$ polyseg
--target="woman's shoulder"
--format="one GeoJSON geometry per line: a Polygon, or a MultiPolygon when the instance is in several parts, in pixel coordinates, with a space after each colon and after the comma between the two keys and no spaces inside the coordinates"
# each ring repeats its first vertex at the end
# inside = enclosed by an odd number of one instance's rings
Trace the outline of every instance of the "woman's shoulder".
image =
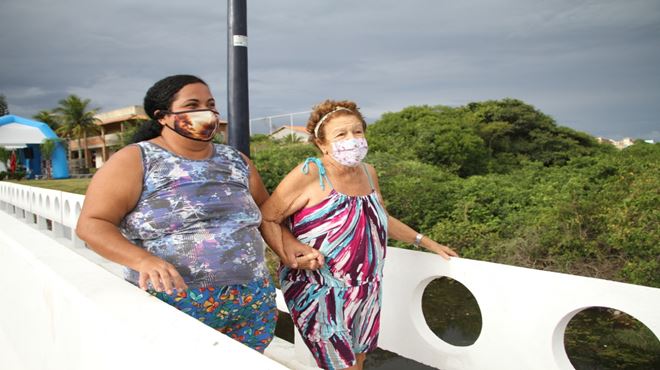
{"type": "Polygon", "coordinates": [[[219,153],[223,155],[232,157],[233,158],[239,158],[243,160],[246,158],[239,150],[231,146],[224,144],[214,143],[214,148],[216,153],[219,153]]]}
{"type": "Polygon", "coordinates": [[[364,162],[363,163],[364,167],[366,168],[370,175],[375,176],[377,175],[377,172],[374,166],[368,163],[364,162]]]}
{"type": "Polygon", "coordinates": [[[290,171],[282,181],[293,185],[303,187],[315,180],[319,178],[319,173],[324,173],[324,169],[320,160],[316,161],[314,157],[311,157],[300,163],[290,171]]]}
{"type": "Polygon", "coordinates": [[[143,151],[142,153],[143,142],[139,142],[141,143],[130,144],[124,147],[111,155],[107,162],[104,166],[117,162],[121,164],[141,163],[142,159],[143,151]]]}
{"type": "Polygon", "coordinates": [[[217,158],[227,160],[236,164],[239,164],[246,167],[246,168],[250,166],[250,162],[245,155],[235,148],[231,146],[225,144],[213,143],[215,153],[217,158]]]}
{"type": "Polygon", "coordinates": [[[139,146],[135,144],[131,144],[114,153],[110,157],[96,173],[92,181],[95,184],[99,182],[110,184],[115,184],[135,181],[136,184],[141,182],[143,172],[142,153],[139,146]]]}

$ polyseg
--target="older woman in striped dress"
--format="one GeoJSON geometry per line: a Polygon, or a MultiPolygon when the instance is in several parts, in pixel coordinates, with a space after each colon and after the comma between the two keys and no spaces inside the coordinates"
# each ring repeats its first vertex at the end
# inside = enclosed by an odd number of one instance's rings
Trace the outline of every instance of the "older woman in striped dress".
{"type": "MultiPolygon", "coordinates": [[[[366,124],[355,103],[348,101],[334,101],[328,100],[316,106],[310,116],[307,127],[322,154],[321,158],[309,158],[289,173],[262,207],[264,237],[271,244],[282,244],[279,224],[286,221],[299,243],[311,246],[320,252],[319,258],[309,261],[304,258],[296,269],[282,265],[280,275],[282,289],[294,322],[320,367],[326,369],[362,369],[366,354],[376,348],[379,329],[381,282],[387,237],[422,246],[447,258],[457,255],[454,251],[420,234],[387,213],[384,208],[374,167],[361,162],[368,150],[365,136],[366,124]]],[[[285,250],[301,249],[299,245],[284,245],[285,250]]],[[[292,266],[296,256],[292,251],[287,265],[292,266]]]]}

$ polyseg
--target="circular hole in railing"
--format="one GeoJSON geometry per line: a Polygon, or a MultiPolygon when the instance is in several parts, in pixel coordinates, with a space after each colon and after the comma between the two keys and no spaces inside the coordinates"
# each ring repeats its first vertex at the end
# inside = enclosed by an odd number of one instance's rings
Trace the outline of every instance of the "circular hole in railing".
{"type": "Polygon", "coordinates": [[[71,212],[70,202],[67,199],[64,204],[64,213],[63,218],[66,219],[70,216],[71,212]]]}
{"type": "Polygon", "coordinates": [[[480,335],[482,327],[481,311],[474,295],[462,284],[456,280],[446,277],[432,280],[425,289],[422,298],[422,310],[427,324],[434,334],[447,343],[457,346],[468,346],[474,344],[480,335]]]}
{"type": "Polygon", "coordinates": [[[650,329],[633,317],[619,310],[603,307],[590,307],[579,312],[569,321],[564,336],[564,345],[568,358],[576,370],[608,369],[660,369],[660,342],[650,329]]]}
{"type": "Polygon", "coordinates": [[[39,208],[43,208],[43,196],[40,194],[39,193],[38,204],[39,208]]]}
{"type": "Polygon", "coordinates": [[[54,201],[54,204],[55,212],[58,213],[60,212],[60,204],[59,199],[56,198],[54,201]]]}

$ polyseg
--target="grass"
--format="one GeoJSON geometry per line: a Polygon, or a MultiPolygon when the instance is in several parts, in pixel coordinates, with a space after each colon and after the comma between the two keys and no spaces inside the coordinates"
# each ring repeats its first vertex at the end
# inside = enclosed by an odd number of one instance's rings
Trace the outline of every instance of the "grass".
{"type": "Polygon", "coordinates": [[[47,180],[22,180],[18,181],[14,180],[10,180],[10,182],[28,186],[32,186],[62,191],[84,195],[89,184],[92,179],[86,178],[88,179],[69,179],[47,180]]]}

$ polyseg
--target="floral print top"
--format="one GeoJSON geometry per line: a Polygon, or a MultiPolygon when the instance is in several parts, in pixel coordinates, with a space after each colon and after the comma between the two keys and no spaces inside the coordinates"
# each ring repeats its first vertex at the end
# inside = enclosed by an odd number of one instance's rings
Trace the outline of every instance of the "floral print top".
{"type": "MultiPolygon", "coordinates": [[[[261,222],[261,214],[249,190],[249,167],[238,151],[228,146],[215,144],[214,154],[209,159],[195,160],[183,158],[153,143],[145,141],[136,144],[141,150],[144,174],[142,192],[135,208],[125,216],[120,225],[120,229],[123,235],[137,245],[174,265],[189,287],[194,288],[245,283],[268,276],[264,258],[265,243],[258,229],[261,222]]],[[[139,273],[129,268],[125,268],[125,279],[137,285],[139,273]]]]}

